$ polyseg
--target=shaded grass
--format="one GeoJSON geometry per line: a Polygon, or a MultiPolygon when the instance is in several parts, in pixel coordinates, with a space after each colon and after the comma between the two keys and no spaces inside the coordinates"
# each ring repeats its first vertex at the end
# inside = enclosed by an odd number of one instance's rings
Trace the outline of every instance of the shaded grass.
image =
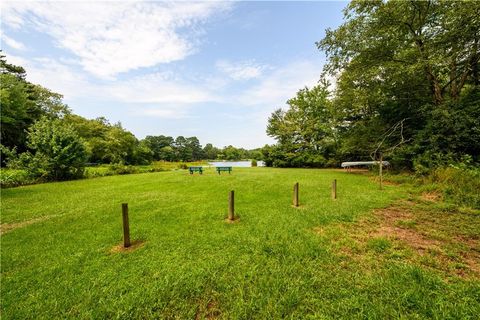
{"type": "Polygon", "coordinates": [[[452,278],[446,281],[443,276],[400,253],[393,259],[382,258],[394,254],[398,246],[389,239],[372,240],[366,249],[356,244],[350,235],[363,232],[355,228],[347,235],[342,225],[354,226],[358,220],[370,216],[373,208],[384,208],[394,201],[409,196],[401,186],[386,186],[382,193],[368,177],[326,170],[253,168],[235,168],[233,174],[218,175],[210,168],[202,176],[180,171],[105,177],[96,179],[46,184],[2,190],[2,224],[20,223],[41,217],[52,217],[11,230],[1,236],[2,279],[1,292],[2,318],[139,318],[227,318],[231,319],[304,318],[391,318],[402,317],[425,318],[474,318],[477,314],[480,298],[480,285],[477,279],[452,278]],[[129,202],[131,239],[143,241],[143,245],[129,252],[111,252],[122,240],[120,203],[129,202]],[[226,224],[228,190],[235,190],[236,213],[241,217],[238,223],[226,224]],[[295,182],[300,182],[300,209],[292,208],[292,189],[295,182]],[[338,200],[329,199],[332,179],[338,180],[338,200]],[[352,252],[360,253],[360,262],[352,252]]]}

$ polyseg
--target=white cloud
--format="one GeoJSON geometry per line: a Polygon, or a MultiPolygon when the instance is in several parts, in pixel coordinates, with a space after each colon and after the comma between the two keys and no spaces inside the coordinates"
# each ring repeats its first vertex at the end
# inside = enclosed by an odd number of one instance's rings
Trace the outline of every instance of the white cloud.
{"type": "Polygon", "coordinates": [[[139,76],[126,80],[113,82],[105,88],[107,94],[115,99],[123,102],[138,103],[170,103],[187,104],[212,101],[217,99],[215,95],[211,93],[209,89],[197,84],[185,82],[181,80],[173,80],[161,72],[139,76]]]}
{"type": "Polygon", "coordinates": [[[24,44],[9,37],[4,34],[2,34],[2,43],[4,43],[8,46],[13,49],[20,50],[25,50],[26,48],[24,44]]]}
{"type": "Polygon", "coordinates": [[[77,66],[66,61],[58,61],[47,58],[40,58],[28,60],[7,53],[7,60],[11,63],[23,66],[27,71],[27,80],[45,87],[62,94],[67,102],[80,98],[86,98],[90,99],[131,104],[158,104],[154,109],[139,109],[139,114],[167,117],[179,117],[181,109],[187,108],[189,104],[216,101],[220,98],[210,90],[210,86],[185,81],[169,72],[147,74],[129,78],[124,80],[102,80],[93,82],[82,72],[78,70],[77,66]]]}
{"type": "Polygon", "coordinates": [[[276,69],[269,74],[264,76],[257,85],[253,86],[237,97],[238,102],[245,105],[261,105],[270,108],[274,108],[285,105],[286,101],[294,96],[296,92],[306,86],[315,86],[318,82],[322,68],[321,62],[306,61],[297,61],[276,69]]]}
{"type": "Polygon", "coordinates": [[[20,65],[25,68],[27,75],[27,80],[33,83],[38,84],[64,96],[67,103],[75,98],[87,97],[100,98],[103,94],[101,88],[90,82],[88,78],[82,73],[74,69],[72,65],[67,64],[48,58],[25,59],[21,57],[11,55],[6,52],[7,61],[14,64],[20,65]]]}
{"type": "Polygon", "coordinates": [[[109,3],[103,2],[83,1],[85,2],[3,2],[2,7],[2,16],[4,24],[14,28],[30,26],[53,37],[58,46],[71,52],[78,57],[83,68],[94,75],[105,78],[112,78],[119,73],[144,67],[149,67],[162,63],[167,63],[183,59],[194,52],[199,43],[197,37],[201,33],[198,27],[217,12],[222,12],[230,7],[231,3],[211,2],[144,2],[134,1],[109,3]]]}
{"type": "Polygon", "coordinates": [[[153,107],[136,109],[129,112],[134,116],[146,116],[159,118],[174,119],[181,119],[187,117],[186,108],[172,107],[159,106],[157,107],[153,107]]]}
{"type": "Polygon", "coordinates": [[[247,80],[260,77],[264,71],[267,67],[256,63],[253,61],[242,61],[234,63],[226,60],[221,60],[216,63],[217,69],[226,74],[231,78],[235,80],[247,80]]]}

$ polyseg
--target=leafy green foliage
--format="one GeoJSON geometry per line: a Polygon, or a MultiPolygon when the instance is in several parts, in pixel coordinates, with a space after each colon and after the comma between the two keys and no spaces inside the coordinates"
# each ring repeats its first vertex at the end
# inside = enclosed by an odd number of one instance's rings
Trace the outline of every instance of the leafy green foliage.
{"type": "MultiPolygon", "coordinates": [[[[62,117],[70,112],[67,106],[63,104],[61,100],[62,96],[38,85],[31,84],[25,80],[26,75],[25,71],[22,67],[9,64],[5,61],[5,56],[0,54],[0,75],[1,127],[1,134],[2,144],[8,148],[16,148],[18,152],[23,152],[27,150],[26,142],[27,130],[34,122],[44,116],[51,118],[57,118],[62,117]]],[[[1,165],[5,165],[4,158],[1,165]]],[[[5,156],[2,152],[2,159],[5,156]]]]}
{"type": "Polygon", "coordinates": [[[277,109],[268,120],[267,133],[278,141],[278,145],[270,149],[264,149],[264,156],[268,165],[272,165],[278,167],[324,167],[326,163],[325,157],[331,156],[335,151],[337,144],[337,135],[338,129],[335,125],[336,119],[334,111],[328,97],[328,83],[316,86],[311,89],[305,88],[299,91],[295,97],[287,101],[289,108],[285,111],[281,109],[277,109]]]}
{"type": "Polygon", "coordinates": [[[214,160],[217,159],[220,152],[220,150],[212,145],[211,143],[207,143],[203,149],[203,152],[206,159],[214,160]]]}
{"type": "Polygon", "coordinates": [[[34,178],[29,175],[26,171],[27,170],[0,168],[0,188],[9,188],[24,185],[32,184],[36,182],[34,178]]]}
{"type": "Polygon", "coordinates": [[[28,152],[21,154],[20,159],[30,176],[44,180],[53,181],[72,179],[82,177],[86,160],[87,154],[83,143],[73,128],[60,119],[50,119],[43,117],[28,130],[27,145],[32,152],[28,152]]]}
{"type": "Polygon", "coordinates": [[[266,132],[277,140],[277,146],[264,152],[271,158],[266,164],[281,166],[311,166],[316,156],[322,155],[328,164],[337,164],[341,161],[378,159],[379,152],[396,167],[410,169],[414,167],[424,171],[446,163],[443,159],[461,160],[463,156],[469,155],[477,164],[480,160],[480,80],[479,75],[480,1],[352,1],[345,10],[345,22],[334,30],[328,29],[324,38],[317,43],[318,48],[326,53],[328,60],[321,79],[332,77],[336,79],[336,84],[330,96],[326,86],[299,91],[296,97],[288,101],[288,110],[275,110],[270,118],[266,132]]]}
{"type": "Polygon", "coordinates": [[[150,149],[153,153],[153,159],[156,160],[174,161],[175,157],[172,146],[173,146],[174,140],[172,137],[160,135],[161,136],[147,136],[143,141],[150,149]]]}

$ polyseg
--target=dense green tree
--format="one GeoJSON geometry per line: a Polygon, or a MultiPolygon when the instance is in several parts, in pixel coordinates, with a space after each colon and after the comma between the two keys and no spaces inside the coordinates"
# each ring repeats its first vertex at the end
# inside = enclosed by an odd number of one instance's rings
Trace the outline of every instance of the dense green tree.
{"type": "MultiPolygon", "coordinates": [[[[27,150],[26,140],[27,130],[34,122],[44,116],[55,118],[63,117],[70,112],[68,108],[62,101],[62,96],[47,89],[37,85],[30,83],[25,80],[26,75],[25,71],[22,67],[9,64],[5,61],[5,56],[0,54],[0,93],[1,115],[1,144],[10,149],[16,148],[17,152],[23,152],[27,150]]],[[[2,155],[2,165],[4,164],[2,155]]]]}
{"type": "Polygon", "coordinates": [[[306,88],[300,90],[295,97],[287,101],[288,106],[288,110],[278,109],[273,112],[268,121],[267,133],[278,141],[277,147],[269,153],[269,158],[274,155],[279,156],[278,161],[268,161],[277,166],[290,166],[297,167],[308,166],[321,167],[325,165],[325,157],[330,155],[336,150],[337,140],[337,133],[336,118],[329,100],[328,83],[323,83],[310,89],[306,88]]]}
{"type": "Polygon", "coordinates": [[[77,115],[70,114],[65,117],[65,121],[72,125],[75,130],[84,141],[89,156],[88,162],[95,163],[122,163],[126,164],[147,163],[151,161],[153,157],[153,152],[147,142],[139,142],[133,134],[123,128],[120,123],[111,125],[108,120],[102,117],[89,120],[77,115]]]}
{"type": "Polygon", "coordinates": [[[220,149],[217,148],[212,145],[211,143],[207,143],[203,149],[203,153],[205,158],[211,160],[215,160],[220,152],[220,149]]]}
{"type": "Polygon", "coordinates": [[[412,159],[424,153],[456,154],[459,158],[466,152],[478,159],[478,150],[471,146],[458,148],[459,143],[444,143],[442,139],[431,139],[447,134],[446,127],[450,128],[448,135],[458,137],[472,137],[464,141],[477,141],[478,133],[473,125],[480,104],[476,99],[464,99],[466,92],[478,92],[479,86],[478,64],[480,57],[478,44],[480,25],[480,3],[473,1],[387,1],[353,1],[348,5],[345,15],[347,21],[335,30],[327,30],[326,37],[316,45],[325,51],[329,59],[324,72],[338,78],[333,104],[344,126],[339,128],[341,134],[340,159],[365,157],[380,145],[383,150],[395,150],[391,157],[403,160],[406,164],[412,164],[412,159]],[[455,118],[455,126],[439,123],[455,118]],[[394,133],[391,128],[399,128],[394,133]]]}
{"type": "Polygon", "coordinates": [[[174,144],[174,148],[176,156],[176,160],[185,161],[191,161],[192,159],[192,153],[190,149],[188,147],[186,138],[183,136],[179,136],[175,139],[174,144]]]}
{"type": "Polygon", "coordinates": [[[148,135],[144,140],[148,147],[152,150],[153,154],[153,160],[168,160],[173,159],[171,155],[168,151],[168,149],[163,149],[166,147],[173,147],[174,141],[173,137],[163,135],[157,136],[152,136],[148,135]],[[163,150],[167,150],[167,153],[161,151],[163,150]]]}
{"type": "Polygon", "coordinates": [[[1,111],[1,134],[2,144],[9,148],[18,147],[21,151],[25,150],[26,133],[25,130],[33,123],[32,119],[29,115],[30,111],[28,95],[26,89],[26,83],[12,74],[1,74],[0,77],[1,87],[0,91],[1,111]]]}
{"type": "Polygon", "coordinates": [[[204,159],[204,155],[202,147],[197,137],[188,137],[190,138],[186,138],[186,144],[189,151],[191,151],[191,158],[196,161],[199,160],[204,159]]]}
{"type": "Polygon", "coordinates": [[[438,159],[461,159],[466,155],[479,162],[479,117],[480,110],[478,65],[480,57],[479,43],[480,29],[480,3],[473,1],[352,1],[345,10],[345,22],[335,30],[327,30],[325,38],[317,43],[318,47],[326,53],[328,58],[322,78],[333,77],[336,81],[333,94],[329,96],[324,83],[314,88],[301,90],[296,97],[289,100],[287,110],[277,109],[268,121],[267,133],[277,140],[277,145],[264,147],[262,151],[267,165],[282,166],[314,166],[322,163],[331,164],[347,160],[366,160],[377,157],[381,153],[387,154],[396,164],[409,168],[415,163],[438,165],[438,159]]]}
{"type": "Polygon", "coordinates": [[[124,130],[120,123],[117,123],[109,128],[106,134],[106,149],[104,161],[108,163],[114,163],[135,164],[135,149],[138,143],[138,141],[134,135],[131,132],[124,130]]]}
{"type": "Polygon", "coordinates": [[[223,148],[221,152],[223,156],[222,159],[227,160],[238,160],[242,159],[242,152],[238,149],[230,145],[224,148],[223,148]]]}
{"type": "Polygon", "coordinates": [[[145,141],[146,140],[140,140],[142,141],[137,141],[137,143],[134,149],[133,159],[132,163],[137,164],[146,165],[152,162],[153,158],[153,152],[145,141]]]}
{"type": "Polygon", "coordinates": [[[160,159],[164,161],[177,161],[177,155],[175,150],[174,147],[170,146],[166,146],[162,148],[160,152],[161,156],[161,158],[160,159]]]}

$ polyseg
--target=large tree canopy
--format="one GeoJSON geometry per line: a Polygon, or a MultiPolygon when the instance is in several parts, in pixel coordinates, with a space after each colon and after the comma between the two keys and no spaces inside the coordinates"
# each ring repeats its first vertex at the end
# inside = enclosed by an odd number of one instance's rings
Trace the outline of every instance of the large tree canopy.
{"type": "Polygon", "coordinates": [[[267,133],[278,140],[279,144],[275,152],[277,155],[281,155],[281,159],[273,160],[276,166],[322,166],[326,165],[325,159],[335,147],[337,140],[337,133],[336,118],[328,97],[327,82],[322,85],[318,85],[310,89],[306,88],[300,90],[295,97],[287,101],[289,107],[288,110],[276,109],[268,120],[267,133]]]}
{"type": "Polygon", "coordinates": [[[25,80],[26,76],[26,72],[22,67],[13,65],[6,62],[4,55],[0,54],[0,84],[1,120],[1,136],[2,144],[8,148],[15,148],[21,152],[25,151],[27,148],[26,144],[27,130],[32,124],[43,116],[51,118],[58,118],[70,113],[69,109],[62,101],[62,96],[38,85],[33,84],[25,80]]]}
{"type": "Polygon", "coordinates": [[[439,159],[458,160],[467,155],[479,162],[480,122],[480,104],[478,63],[480,58],[479,44],[480,32],[480,1],[352,1],[345,10],[345,22],[334,30],[327,29],[325,38],[317,43],[318,48],[326,53],[328,59],[321,77],[337,79],[332,94],[323,104],[331,106],[326,113],[312,113],[318,103],[305,97],[314,93],[313,90],[298,93],[296,97],[288,102],[288,111],[276,110],[270,118],[267,132],[278,140],[277,146],[269,149],[278,159],[286,156],[277,150],[290,150],[298,160],[308,154],[322,155],[332,162],[368,158],[375,151],[387,152],[392,160],[401,166],[432,165],[439,159]],[[330,152],[323,151],[330,148],[330,152]]]}
{"type": "Polygon", "coordinates": [[[463,88],[470,81],[475,85],[479,84],[478,66],[480,55],[479,51],[480,23],[480,3],[475,1],[353,1],[347,8],[345,14],[347,21],[336,30],[327,30],[326,37],[317,44],[330,58],[325,71],[335,74],[349,74],[350,83],[364,89],[395,85],[404,84],[405,77],[409,80],[419,77],[421,82],[415,81],[401,91],[387,90],[382,93],[390,93],[389,98],[405,98],[408,94],[418,92],[422,95],[426,88],[430,91],[431,101],[438,105],[448,98],[459,99],[463,88]]]}

